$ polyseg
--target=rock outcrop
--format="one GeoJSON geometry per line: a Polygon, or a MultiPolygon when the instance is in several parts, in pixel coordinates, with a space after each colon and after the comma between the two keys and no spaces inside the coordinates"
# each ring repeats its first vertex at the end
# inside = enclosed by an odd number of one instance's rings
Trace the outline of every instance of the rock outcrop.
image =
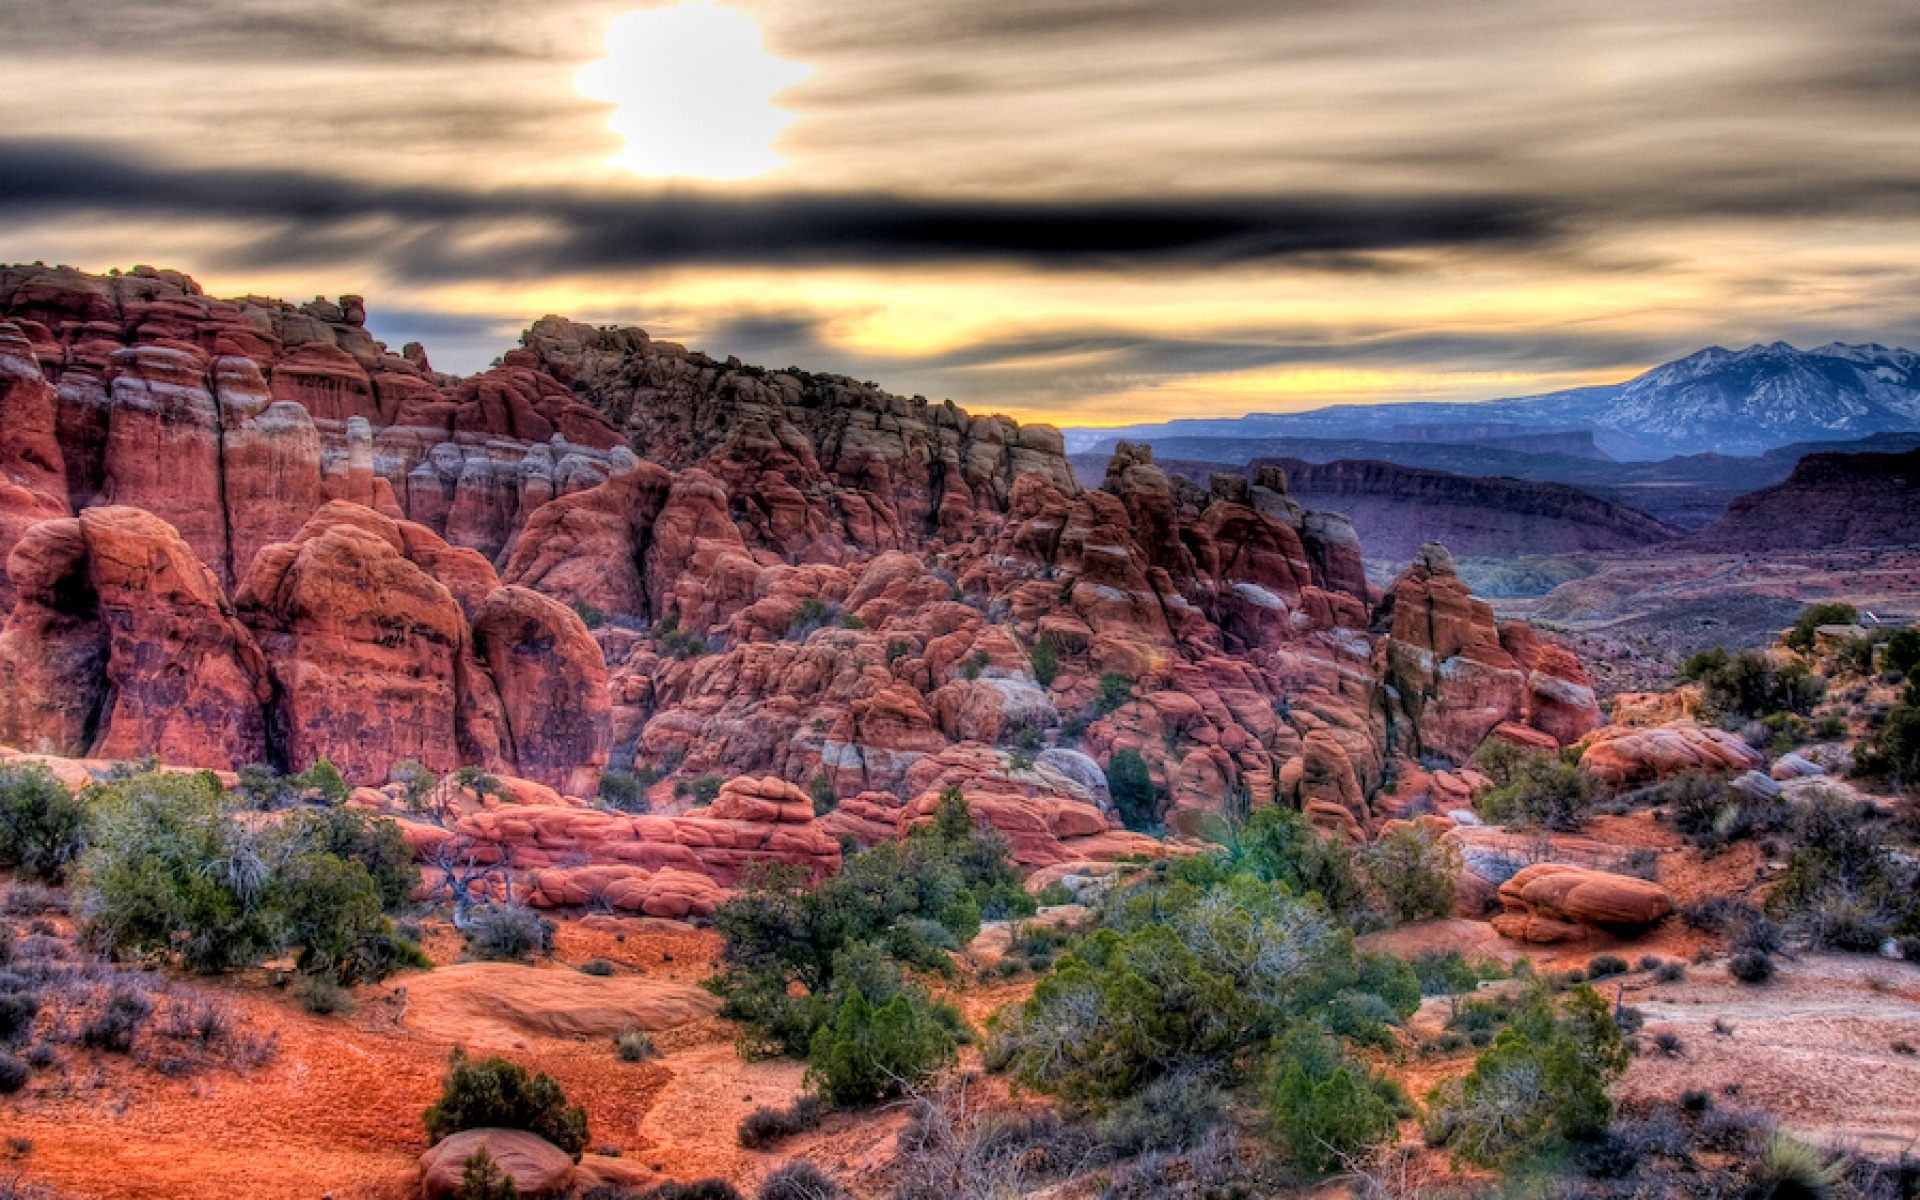
{"type": "Polygon", "coordinates": [[[1498,898],[1505,911],[1493,919],[1494,928],[1504,936],[1525,942],[1548,943],[1585,938],[1596,930],[1636,930],[1663,919],[1674,911],[1673,896],[1657,883],[1566,864],[1542,863],[1524,868],[1498,888],[1498,898]]]}
{"type": "Polygon", "coordinates": [[[555,1197],[567,1193],[575,1169],[572,1157],[537,1135],[522,1130],[481,1128],[454,1133],[424,1152],[419,1159],[423,1194],[430,1200],[448,1200],[461,1192],[465,1162],[484,1150],[504,1178],[512,1180],[518,1197],[555,1197]]]}
{"type": "Polygon", "coordinates": [[[1701,771],[1738,773],[1765,769],[1766,757],[1735,735],[1690,721],[1679,721],[1651,728],[1610,725],[1594,731],[1586,740],[1580,763],[1581,770],[1605,785],[1616,787],[1651,782],[1684,772],[1701,771]]]}
{"type": "Polygon", "coordinates": [[[1558,744],[1571,744],[1599,724],[1599,710],[1591,682],[1573,654],[1542,641],[1528,626],[1496,622],[1490,606],[1471,595],[1444,548],[1429,544],[1395,583],[1381,604],[1375,627],[1385,626],[1377,664],[1383,679],[1395,692],[1417,747],[1463,761],[1497,726],[1509,722],[1539,730],[1558,744]]]}
{"type": "Polygon", "coordinates": [[[7,565],[17,598],[0,637],[0,741],[70,756],[134,759],[153,755],[167,762],[224,768],[268,760],[265,709],[271,694],[266,661],[212,574],[173,528],[147,512],[125,507],[101,507],[35,525],[15,544],[7,565]]]}

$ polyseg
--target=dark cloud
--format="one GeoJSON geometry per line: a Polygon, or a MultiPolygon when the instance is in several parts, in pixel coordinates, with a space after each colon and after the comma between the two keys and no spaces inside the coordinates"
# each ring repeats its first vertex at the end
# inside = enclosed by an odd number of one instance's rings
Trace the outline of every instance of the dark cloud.
{"type": "Polygon", "coordinates": [[[695,194],[624,195],[557,190],[482,191],[383,185],[288,171],[172,168],[92,147],[34,141],[0,142],[0,210],[30,213],[90,211],[148,216],[209,217],[295,227],[292,236],[256,236],[242,252],[252,266],[334,258],[356,244],[415,278],[517,277],[562,271],[599,272],[689,264],[819,265],[1002,261],[1043,268],[1200,267],[1450,246],[1533,245],[1552,238],[1554,222],[1546,207],[1517,198],[1351,199],[1309,196],[1045,201],[928,199],[866,194],[795,194],[749,198],[695,194]],[[539,228],[525,237],[474,244],[475,228],[527,221],[539,228]],[[350,227],[369,222],[391,224],[365,233],[350,227]]]}

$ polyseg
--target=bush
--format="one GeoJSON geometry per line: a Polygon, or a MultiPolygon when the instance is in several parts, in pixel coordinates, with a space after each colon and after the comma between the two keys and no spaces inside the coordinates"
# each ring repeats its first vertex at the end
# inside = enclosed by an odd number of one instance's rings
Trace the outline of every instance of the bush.
{"type": "Polygon", "coordinates": [[[1095,1131],[1101,1143],[1117,1154],[1128,1156],[1156,1152],[1176,1152],[1198,1145],[1221,1122],[1224,1097],[1217,1074],[1203,1066],[1191,1066],[1179,1069],[1114,1104],[1096,1124],[1095,1131]]]}
{"type": "Polygon", "coordinates": [[[454,1133],[477,1128],[515,1129],[533,1133],[578,1159],[588,1142],[587,1114],[583,1107],[568,1105],[561,1087],[545,1073],[530,1075],[526,1069],[499,1056],[473,1061],[456,1047],[439,1100],[422,1115],[429,1141],[436,1143],[454,1133]]]}
{"type": "Polygon", "coordinates": [[[1043,633],[1036,642],[1030,654],[1030,664],[1035,680],[1043,687],[1051,687],[1058,675],[1060,665],[1058,650],[1050,634],[1043,633]]]}
{"type": "Polygon", "coordinates": [[[1383,907],[1402,923],[1450,914],[1454,906],[1455,882],[1463,864],[1458,850],[1424,825],[1404,824],[1360,850],[1356,857],[1359,867],[1383,907]]]}
{"type": "MultiPolygon", "coordinates": [[[[1419,1002],[1419,985],[1409,968],[1388,972],[1381,961],[1355,957],[1349,933],[1337,925],[1318,901],[1300,898],[1284,885],[1237,874],[1198,887],[1177,867],[1161,881],[1127,889],[1108,905],[1106,927],[1085,938],[1041,981],[1025,1004],[999,1017],[989,1060],[1003,1063],[1019,1083],[1075,1104],[1103,1108],[1178,1070],[1205,1065],[1229,1084],[1249,1068],[1253,1051],[1281,1035],[1306,1013],[1324,1013],[1336,1033],[1348,1038],[1373,1039],[1387,1020],[1403,1019],[1419,1002]]],[[[1186,872],[1220,871],[1219,863],[1199,859],[1186,872]]]]}
{"type": "Polygon", "coordinates": [[[519,1192],[513,1178],[502,1171],[494,1161],[484,1145],[463,1161],[461,1182],[453,1194],[453,1200],[518,1200],[519,1192]]]}
{"type": "Polygon", "coordinates": [[[99,816],[96,843],[77,879],[80,915],[95,936],[111,950],[174,956],[188,970],[211,974],[257,963],[279,947],[276,918],[268,901],[272,872],[261,838],[231,818],[218,784],[210,775],[145,775],[96,789],[94,803],[99,816]]]}
{"type": "Polygon", "coordinates": [[[304,1010],[315,1015],[325,1016],[352,1010],[352,1001],[350,995],[332,976],[323,974],[303,975],[293,986],[293,994],[304,1010]]]}
{"type": "Polygon", "coordinates": [[[850,990],[858,990],[877,1007],[909,988],[899,964],[942,974],[953,970],[948,950],[977,936],[982,919],[1029,916],[1038,909],[1008,856],[1005,839],[990,828],[978,827],[958,790],[942,795],[932,820],[914,828],[902,842],[887,842],[847,857],[840,872],[816,886],[806,873],[783,867],[755,871],[715,916],[716,925],[727,940],[724,970],[706,985],[725,1000],[721,1014],[744,1023],[743,1051],[811,1056],[816,1031],[838,1015],[850,990]]]}
{"type": "Polygon", "coordinates": [[[1733,978],[1747,984],[1759,984],[1769,981],[1774,973],[1773,961],[1766,952],[1754,949],[1745,949],[1734,953],[1729,960],[1728,969],[1733,978]]]}
{"type": "Polygon", "coordinates": [[[1313,1172],[1325,1172],[1365,1156],[1367,1152],[1391,1138],[1398,1128],[1397,1089],[1361,1064],[1345,1059],[1331,1037],[1310,1027],[1284,1043],[1277,1055],[1281,1064],[1268,1093],[1272,1132],[1283,1154],[1294,1165],[1313,1172]]]}
{"type": "Polygon", "coordinates": [[[1256,810],[1238,830],[1227,826],[1226,862],[1232,873],[1247,874],[1264,882],[1279,882],[1301,896],[1316,896],[1334,916],[1349,920],[1363,914],[1368,902],[1353,853],[1342,840],[1322,837],[1301,813],[1275,805],[1256,810]]]}
{"type": "Polygon", "coordinates": [[[1817,629],[1824,625],[1853,625],[1857,618],[1857,610],[1850,604],[1835,602],[1810,604],[1783,638],[1786,645],[1803,654],[1812,651],[1817,629]]]}
{"type": "Polygon", "coordinates": [[[1133,681],[1123,673],[1115,671],[1106,671],[1100,677],[1093,703],[1096,710],[1102,715],[1110,713],[1129,702],[1132,696],[1133,681]]]}
{"type": "Polygon", "coordinates": [[[1825,683],[1798,661],[1778,668],[1767,654],[1749,649],[1730,657],[1722,650],[1716,649],[1695,654],[1682,665],[1683,677],[1701,683],[1708,703],[1722,712],[1752,718],[1783,711],[1806,716],[1825,694],[1825,683]]]}
{"type": "Polygon", "coordinates": [[[817,1097],[801,1096],[785,1109],[763,1106],[757,1108],[741,1121],[737,1129],[737,1139],[741,1147],[752,1150],[761,1150],[783,1139],[818,1128],[828,1110],[817,1097]]]}
{"type": "Polygon", "coordinates": [[[555,925],[520,904],[489,906],[474,915],[465,933],[470,951],[482,960],[526,962],[537,956],[551,953],[555,925]]]}
{"type": "Polygon", "coordinates": [[[582,600],[576,600],[573,606],[574,610],[589,631],[601,628],[606,620],[605,611],[597,606],[582,600]]]}
{"type": "Polygon", "coordinates": [[[7,1095],[23,1090],[30,1078],[30,1068],[26,1062],[10,1053],[0,1052],[0,1095],[7,1095]]]}
{"type": "Polygon", "coordinates": [[[768,1176],[756,1194],[756,1200],[835,1200],[845,1194],[839,1185],[817,1167],[807,1161],[796,1161],[787,1164],[768,1176]]]}
{"type": "Polygon", "coordinates": [[[1797,1197],[1813,1200],[1827,1196],[1845,1176],[1845,1160],[1832,1158],[1818,1148],[1776,1131],[1768,1141],[1764,1151],[1752,1169],[1749,1180],[1750,1194],[1764,1197],[1797,1197]]]}
{"type": "Polygon", "coordinates": [[[598,797],[602,805],[615,811],[632,814],[643,814],[651,810],[641,780],[633,772],[611,769],[603,771],[598,792],[598,797]]]}
{"type": "Polygon", "coordinates": [[[580,965],[579,971],[584,974],[597,977],[610,977],[616,974],[616,966],[608,960],[603,958],[597,958],[580,965]]]}
{"type": "Polygon", "coordinates": [[[654,1057],[657,1051],[651,1037],[645,1032],[636,1028],[628,1028],[615,1035],[614,1040],[617,1055],[621,1061],[628,1063],[638,1063],[654,1057]]]}
{"type": "Polygon", "coordinates": [[[44,766],[33,764],[24,766],[0,766],[0,867],[16,868],[29,877],[59,882],[86,849],[90,822],[87,810],[44,766]]]}
{"type": "Polygon", "coordinates": [[[690,780],[680,780],[675,787],[675,795],[685,798],[689,798],[697,805],[710,805],[718,796],[724,782],[720,776],[709,774],[690,780]]]}
{"type": "Polygon", "coordinates": [[[1796,809],[1792,829],[1797,846],[1789,860],[1787,871],[1767,898],[1767,910],[1816,947],[1873,953],[1891,936],[1920,932],[1920,866],[1880,844],[1862,824],[1854,807],[1836,800],[1817,800],[1796,809]]]}
{"type": "Polygon", "coordinates": [[[1589,987],[1579,985],[1558,1008],[1545,990],[1537,988],[1464,1078],[1439,1085],[1430,1098],[1426,1130],[1430,1144],[1448,1146],[1458,1158],[1475,1165],[1500,1166],[1547,1153],[1573,1140],[1589,1138],[1605,1130],[1613,1112],[1607,1088],[1627,1068],[1629,1051],[1605,1000],[1589,987]]]}
{"type": "Polygon", "coordinates": [[[1159,818],[1157,792],[1144,759],[1136,750],[1124,749],[1112,753],[1106,772],[1109,791],[1116,810],[1127,828],[1135,830],[1149,830],[1157,825],[1159,818]]]}
{"type": "Polygon", "coordinates": [[[1595,797],[1594,781],[1576,766],[1558,755],[1524,754],[1506,768],[1507,782],[1482,795],[1475,804],[1480,817],[1490,823],[1524,828],[1535,827],[1574,832],[1580,828],[1595,797]]]}
{"type": "Polygon", "coordinates": [[[1631,968],[1630,964],[1623,958],[1613,955],[1600,955],[1588,961],[1586,968],[1586,977],[1591,980],[1597,980],[1627,973],[1631,968]]]}
{"type": "Polygon", "coordinates": [[[275,953],[292,950],[302,971],[331,974],[349,982],[382,978],[401,965],[425,965],[417,949],[396,935],[383,909],[406,902],[418,878],[410,853],[395,824],[343,810],[302,812],[266,828],[238,822],[212,775],[138,775],[93,789],[89,799],[98,816],[95,843],[76,879],[77,912],[93,936],[112,951],[167,956],[193,972],[215,973],[255,964],[275,953]]]}
{"type": "Polygon", "coordinates": [[[1887,641],[1882,664],[1884,669],[1904,676],[1920,665],[1920,627],[1907,627],[1894,632],[1887,641]]]}
{"type": "Polygon", "coordinates": [[[824,769],[815,773],[809,783],[808,790],[815,816],[823,816],[835,810],[839,803],[839,797],[831,775],[824,769]]]}
{"type": "Polygon", "coordinates": [[[861,990],[849,990],[832,1020],[814,1032],[808,1058],[807,1082],[828,1102],[838,1104],[868,1104],[903,1093],[905,1089],[917,1086],[954,1063],[956,1054],[953,1036],[921,995],[905,990],[880,1005],[871,1002],[861,990]]]}
{"type": "Polygon", "coordinates": [[[112,989],[104,1006],[85,1023],[81,1030],[80,1043],[89,1048],[111,1053],[130,1054],[137,1035],[152,1014],[152,1003],[142,989],[121,985],[112,989]]]}

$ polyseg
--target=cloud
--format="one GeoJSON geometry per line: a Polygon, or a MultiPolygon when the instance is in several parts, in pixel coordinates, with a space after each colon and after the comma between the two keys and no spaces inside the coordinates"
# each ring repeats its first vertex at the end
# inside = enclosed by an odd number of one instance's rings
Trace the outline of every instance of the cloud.
{"type": "Polygon", "coordinates": [[[249,266],[336,256],[356,241],[418,278],[519,277],[565,272],[594,273],[694,264],[810,266],[999,261],[1039,268],[1202,268],[1280,260],[1325,259],[1428,247],[1537,245],[1552,239],[1555,223],[1548,207],[1519,197],[1374,199],[1331,196],[1057,200],[934,199],[858,193],[731,196],[690,193],[638,194],[550,189],[484,191],[382,184],[291,171],[175,168],[95,146],[18,140],[0,142],[0,210],[28,214],[85,210],[134,215],[173,215],[299,226],[296,237],[256,237],[241,254],[249,266]],[[475,239],[476,228],[507,228],[507,236],[475,239]]]}

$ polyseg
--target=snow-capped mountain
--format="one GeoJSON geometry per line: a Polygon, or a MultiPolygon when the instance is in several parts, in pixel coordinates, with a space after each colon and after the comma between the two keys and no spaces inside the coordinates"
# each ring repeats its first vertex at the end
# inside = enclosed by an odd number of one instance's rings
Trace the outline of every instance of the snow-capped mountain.
{"type": "Polygon", "coordinates": [[[1431,403],[1339,406],[1298,414],[1256,414],[1236,420],[1182,421],[1127,429],[1067,430],[1069,452],[1101,448],[1116,437],[1150,440],[1165,436],[1262,437],[1309,436],[1401,440],[1394,431],[1418,426],[1425,440],[1436,440],[1434,426],[1461,426],[1461,441],[1476,441],[1495,431],[1588,429],[1602,449],[1621,459],[1649,459],[1708,452],[1747,456],[1792,443],[1849,440],[1877,433],[1920,430],[1920,355],[1905,349],[1835,343],[1803,351],[1781,341],[1736,351],[1714,346],[1657,368],[1622,384],[1482,403],[1431,403]]]}

